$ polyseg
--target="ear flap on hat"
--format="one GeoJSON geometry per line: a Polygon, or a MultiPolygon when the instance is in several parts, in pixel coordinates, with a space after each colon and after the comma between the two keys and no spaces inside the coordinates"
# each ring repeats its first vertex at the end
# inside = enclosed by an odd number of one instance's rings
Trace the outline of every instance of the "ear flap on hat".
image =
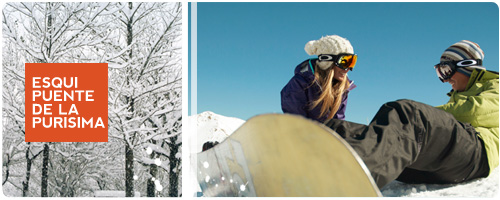
{"type": "Polygon", "coordinates": [[[316,64],[320,69],[325,70],[329,68],[329,67],[333,65],[333,61],[321,61],[323,62],[316,61],[316,64]]]}

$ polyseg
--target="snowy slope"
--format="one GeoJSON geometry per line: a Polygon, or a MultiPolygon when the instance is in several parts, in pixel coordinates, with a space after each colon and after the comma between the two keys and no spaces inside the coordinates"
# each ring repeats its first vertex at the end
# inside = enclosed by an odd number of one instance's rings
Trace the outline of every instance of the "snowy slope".
{"type": "Polygon", "coordinates": [[[192,189],[195,189],[196,192],[201,192],[201,189],[197,183],[196,176],[196,153],[202,152],[202,147],[205,142],[210,141],[215,142],[213,141],[221,142],[231,134],[246,121],[240,119],[222,116],[209,111],[207,111],[197,115],[189,116],[188,119],[188,126],[189,126],[187,135],[190,135],[191,140],[189,148],[191,153],[190,160],[190,165],[191,169],[190,172],[190,176],[192,180],[190,181],[193,185],[192,189]]]}
{"type": "MultiPolygon", "coordinates": [[[[214,141],[221,142],[232,133],[240,126],[246,121],[236,118],[227,117],[213,113],[214,112],[207,111],[194,116],[189,117],[189,124],[196,124],[196,134],[188,134],[191,135],[197,135],[196,149],[196,153],[201,152],[203,144],[207,141],[214,141]]],[[[194,128],[190,130],[195,130],[194,128]]]]}
{"type": "Polygon", "coordinates": [[[499,168],[496,168],[490,176],[486,178],[474,180],[472,181],[460,184],[447,184],[443,185],[435,184],[406,184],[398,181],[394,181],[387,185],[381,190],[382,194],[386,197],[497,197],[499,189],[499,168]]]}
{"type": "MultiPolygon", "coordinates": [[[[445,185],[433,184],[406,184],[395,180],[381,189],[383,196],[388,197],[497,197],[499,190],[499,170],[497,167],[489,177],[468,182],[460,184],[449,184],[445,185]]],[[[209,141],[222,141],[235,130],[242,125],[245,121],[237,118],[227,117],[210,112],[206,112],[189,117],[190,125],[196,125],[191,122],[197,122],[196,127],[197,133],[189,135],[198,135],[196,152],[200,152],[204,142],[209,141]]],[[[192,168],[196,169],[196,167],[191,162],[192,168]]],[[[194,187],[199,188],[196,184],[194,187]]]]}

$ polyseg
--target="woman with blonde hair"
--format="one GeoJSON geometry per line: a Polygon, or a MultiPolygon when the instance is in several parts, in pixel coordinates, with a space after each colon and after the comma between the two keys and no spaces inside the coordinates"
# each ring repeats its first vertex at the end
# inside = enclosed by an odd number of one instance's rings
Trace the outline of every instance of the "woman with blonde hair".
{"type": "Polygon", "coordinates": [[[295,69],[295,74],[281,92],[281,102],[283,113],[297,114],[323,123],[331,119],[345,119],[345,115],[348,93],[356,87],[348,78],[346,73],[354,68],[358,56],[354,53],[353,48],[348,40],[337,35],[324,36],[318,40],[309,41],[305,47],[305,51],[310,55],[316,55],[317,58],[308,59],[299,64],[295,69]]]}

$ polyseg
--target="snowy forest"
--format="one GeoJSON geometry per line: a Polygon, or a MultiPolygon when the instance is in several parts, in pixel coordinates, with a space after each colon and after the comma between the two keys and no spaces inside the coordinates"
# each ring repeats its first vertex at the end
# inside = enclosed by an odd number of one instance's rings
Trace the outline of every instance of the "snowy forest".
{"type": "Polygon", "coordinates": [[[105,3],[82,2],[44,3],[28,2],[30,3],[5,3],[2,12],[3,62],[2,153],[2,187],[4,195],[19,197],[74,197],[97,196],[104,194],[121,194],[125,196],[162,197],[181,197],[181,147],[182,143],[181,128],[181,70],[181,3],[169,2],[128,3],[121,2],[105,3]],[[37,143],[24,141],[24,116],[25,88],[24,69],[25,63],[108,63],[108,142],[84,143],[37,143]]]}

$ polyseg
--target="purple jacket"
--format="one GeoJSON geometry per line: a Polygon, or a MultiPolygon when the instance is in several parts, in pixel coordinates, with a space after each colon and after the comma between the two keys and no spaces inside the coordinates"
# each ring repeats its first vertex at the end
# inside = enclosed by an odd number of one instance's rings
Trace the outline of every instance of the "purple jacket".
{"type": "MultiPolygon", "coordinates": [[[[324,117],[319,118],[321,105],[318,106],[311,110],[309,108],[311,103],[318,98],[321,91],[321,86],[317,83],[312,84],[314,80],[311,63],[315,63],[317,59],[309,59],[304,61],[295,68],[295,74],[288,83],[281,91],[281,105],[284,113],[298,114],[311,119],[316,120],[322,123],[326,120],[328,113],[324,117]]],[[[356,86],[349,78],[351,85],[345,92],[342,97],[342,102],[337,112],[333,118],[345,120],[345,113],[349,91],[355,88],[356,86]]]]}

